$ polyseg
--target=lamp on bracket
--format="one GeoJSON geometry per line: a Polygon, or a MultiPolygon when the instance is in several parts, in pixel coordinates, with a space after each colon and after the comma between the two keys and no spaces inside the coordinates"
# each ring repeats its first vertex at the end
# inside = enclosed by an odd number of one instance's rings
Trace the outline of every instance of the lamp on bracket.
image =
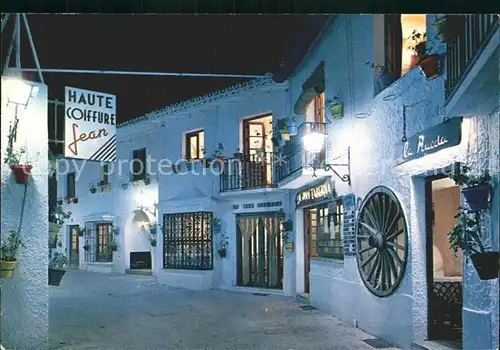
{"type": "MultiPolygon", "coordinates": [[[[290,136],[297,136],[301,128],[306,125],[309,125],[309,131],[302,138],[302,142],[306,151],[315,154],[320,153],[324,147],[327,134],[326,133],[326,126],[330,123],[308,122],[304,122],[298,125],[294,117],[288,121],[287,126],[290,136]]],[[[331,171],[341,180],[351,185],[350,162],[350,146],[347,149],[347,163],[322,163],[314,162],[310,164],[313,169],[313,177],[317,177],[315,171],[318,169],[322,169],[326,171],[331,171]],[[333,167],[347,167],[347,171],[344,175],[340,175],[333,167]]],[[[338,159],[341,157],[337,157],[334,159],[338,159]]]]}
{"type": "Polygon", "coordinates": [[[140,206],[135,210],[133,212],[134,216],[132,220],[140,226],[143,227],[150,222],[149,216],[146,212],[146,211],[150,213],[152,215],[156,217],[156,202],[154,206],[154,210],[149,209],[148,207],[140,206]]]}

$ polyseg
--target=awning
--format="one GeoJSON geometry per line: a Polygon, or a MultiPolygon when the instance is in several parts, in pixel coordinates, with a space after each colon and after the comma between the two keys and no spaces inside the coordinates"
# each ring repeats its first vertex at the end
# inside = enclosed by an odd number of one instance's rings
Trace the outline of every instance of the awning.
{"type": "Polygon", "coordinates": [[[308,106],[314,98],[318,96],[325,91],[324,64],[322,61],[316,68],[309,78],[305,82],[302,86],[302,91],[296,102],[294,106],[294,113],[297,115],[301,115],[305,114],[308,106]]]}

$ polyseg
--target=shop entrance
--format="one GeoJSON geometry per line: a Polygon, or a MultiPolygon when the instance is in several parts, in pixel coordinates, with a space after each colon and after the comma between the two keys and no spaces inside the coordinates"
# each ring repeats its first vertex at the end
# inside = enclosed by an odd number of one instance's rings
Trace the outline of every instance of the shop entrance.
{"type": "Polygon", "coordinates": [[[455,255],[449,246],[447,234],[454,225],[456,220],[454,217],[457,209],[460,205],[460,190],[454,181],[443,175],[426,178],[426,211],[427,279],[428,301],[428,340],[442,340],[460,343],[462,338],[462,257],[460,251],[455,255]]]}
{"type": "Polygon", "coordinates": [[[237,215],[236,219],[237,225],[237,254],[238,259],[237,264],[237,282],[241,286],[280,289],[282,288],[283,268],[281,222],[282,220],[276,211],[272,213],[264,213],[245,215],[237,215]]]}

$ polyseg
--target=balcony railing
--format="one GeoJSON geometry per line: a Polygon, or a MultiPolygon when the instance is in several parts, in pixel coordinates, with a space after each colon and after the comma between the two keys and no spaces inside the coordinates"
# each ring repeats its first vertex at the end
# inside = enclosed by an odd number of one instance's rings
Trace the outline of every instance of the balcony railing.
{"type": "Polygon", "coordinates": [[[281,148],[277,156],[278,161],[276,163],[276,173],[277,183],[296,173],[302,169],[310,166],[313,164],[319,164],[324,156],[324,154],[313,154],[306,152],[300,143],[289,142],[281,148]]]}
{"type": "Polygon", "coordinates": [[[220,192],[275,187],[275,163],[278,155],[272,152],[266,152],[268,153],[249,155],[242,155],[241,157],[225,159],[220,177],[220,192]]]}
{"type": "Polygon", "coordinates": [[[450,39],[447,43],[447,60],[446,64],[447,74],[447,79],[445,85],[445,96],[448,100],[455,89],[461,82],[472,65],[478,55],[483,49],[488,42],[498,25],[498,15],[488,14],[475,14],[473,15],[450,15],[448,19],[450,25],[449,29],[450,39]]]}

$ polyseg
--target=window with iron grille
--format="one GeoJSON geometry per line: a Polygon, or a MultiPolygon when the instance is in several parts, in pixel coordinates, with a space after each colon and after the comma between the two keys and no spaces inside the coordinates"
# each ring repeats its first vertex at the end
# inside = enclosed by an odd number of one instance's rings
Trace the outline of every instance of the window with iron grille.
{"type": "Polygon", "coordinates": [[[111,223],[105,223],[87,222],[85,226],[84,246],[85,252],[85,262],[113,262],[113,252],[111,248],[111,243],[113,239],[113,229],[111,223]]]}
{"type": "Polygon", "coordinates": [[[67,174],[67,187],[66,189],[67,199],[71,199],[76,198],[75,179],[76,179],[75,172],[72,172],[67,174]]]}
{"type": "Polygon", "coordinates": [[[146,169],[147,171],[146,156],[146,148],[141,148],[143,149],[137,149],[133,151],[133,156],[132,163],[133,165],[132,170],[133,172],[132,177],[132,181],[136,181],[141,180],[145,178],[147,174],[146,169]]]}
{"type": "Polygon", "coordinates": [[[199,130],[194,132],[188,133],[186,135],[186,149],[185,154],[187,160],[192,160],[205,158],[204,157],[203,151],[204,147],[204,130],[199,130]]]}
{"type": "Polygon", "coordinates": [[[213,266],[212,231],[212,218],[213,216],[211,212],[194,212],[190,213],[164,214],[164,268],[171,269],[211,270],[213,266]]]}
{"type": "Polygon", "coordinates": [[[342,229],[343,219],[343,208],[342,199],[337,199],[327,207],[318,208],[317,215],[317,253],[319,257],[340,259],[344,260],[343,249],[343,233],[342,229]]]}

